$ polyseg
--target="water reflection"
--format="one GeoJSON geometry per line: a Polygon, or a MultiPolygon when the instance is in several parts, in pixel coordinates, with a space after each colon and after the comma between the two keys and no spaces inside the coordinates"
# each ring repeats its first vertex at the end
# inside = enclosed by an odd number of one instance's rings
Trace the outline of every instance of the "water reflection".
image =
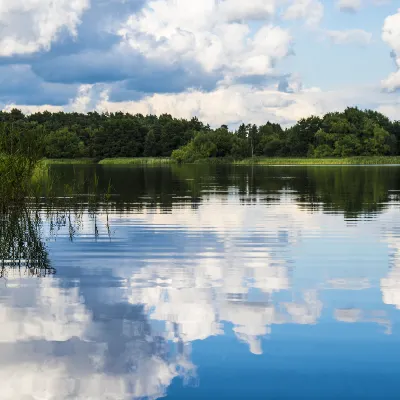
{"type": "Polygon", "coordinates": [[[400,309],[400,242],[400,238],[395,230],[386,238],[389,248],[391,254],[391,258],[390,269],[388,273],[385,277],[381,279],[381,286],[383,301],[386,304],[395,306],[398,309],[400,309]]]}
{"type": "Polygon", "coordinates": [[[211,195],[217,194],[222,197],[233,195],[244,205],[250,205],[254,202],[261,202],[265,205],[278,203],[285,196],[293,197],[300,208],[309,211],[322,211],[326,213],[341,213],[348,219],[363,217],[371,217],[387,209],[389,203],[398,203],[400,191],[398,185],[400,178],[400,169],[395,166],[384,166],[286,167],[253,167],[198,165],[175,166],[158,168],[128,168],[121,166],[110,167],[102,166],[75,166],[52,166],[52,174],[60,176],[57,189],[62,192],[65,182],[74,181],[82,193],[86,193],[95,173],[99,178],[100,189],[106,191],[110,180],[118,196],[116,200],[119,208],[139,211],[159,207],[167,213],[175,206],[185,204],[195,209],[211,195]]]}
{"type": "Polygon", "coordinates": [[[48,274],[52,274],[56,271],[50,266],[50,262],[45,244],[42,237],[41,230],[42,220],[38,212],[33,212],[26,206],[19,206],[17,207],[12,207],[0,213],[0,262],[1,264],[0,277],[3,278],[16,273],[27,273],[34,276],[45,276],[48,274]]]}
{"type": "MultiPolygon", "coordinates": [[[[113,195],[111,200],[98,202],[75,195],[75,201],[39,205],[2,216],[1,253],[4,278],[0,287],[0,369],[8,379],[2,384],[2,399],[138,399],[210,397],[249,398],[338,398],[348,394],[349,386],[354,398],[379,398],[384,381],[388,399],[395,391],[399,369],[396,363],[400,300],[397,295],[400,280],[397,200],[392,194],[398,187],[400,168],[363,169],[223,168],[199,166],[143,169],[97,168],[100,192],[112,181],[113,195]],[[15,273],[21,264],[30,271],[39,264],[41,273],[15,273]],[[231,376],[236,376],[247,393],[240,392],[231,376]],[[348,386],[340,385],[344,370],[349,380],[348,386]],[[380,377],[381,381],[366,378],[367,374],[380,377]],[[380,342],[380,355],[373,351],[380,342]],[[301,371],[302,383],[296,378],[301,371]]],[[[84,166],[73,173],[78,194],[87,194],[95,169],[84,166]]],[[[61,193],[72,172],[68,167],[56,167],[56,189],[61,193]]]]}
{"type": "Polygon", "coordinates": [[[7,303],[1,306],[2,333],[0,335],[0,347],[2,355],[0,365],[1,371],[9,377],[2,389],[2,399],[21,399],[25,398],[44,399],[77,398],[81,399],[98,398],[160,398],[173,378],[179,376],[190,376],[194,369],[184,348],[176,345],[175,354],[171,354],[164,338],[153,332],[140,306],[130,306],[116,305],[98,311],[88,310],[79,295],[79,288],[61,289],[59,280],[46,278],[33,288],[21,289],[7,293],[7,303]]]}

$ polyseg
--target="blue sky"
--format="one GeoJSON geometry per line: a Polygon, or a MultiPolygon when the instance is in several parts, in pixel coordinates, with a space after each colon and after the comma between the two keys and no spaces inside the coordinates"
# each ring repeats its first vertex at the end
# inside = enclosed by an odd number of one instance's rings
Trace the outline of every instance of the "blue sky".
{"type": "Polygon", "coordinates": [[[337,86],[344,87],[356,84],[369,85],[378,83],[394,70],[393,60],[390,56],[391,48],[381,39],[383,22],[388,15],[394,14],[396,7],[395,1],[379,6],[364,7],[357,12],[341,12],[332,0],[324,0],[325,11],[321,26],[328,30],[344,30],[361,29],[372,34],[372,42],[365,46],[356,44],[346,45],[335,45],[326,40],[315,40],[315,31],[306,31],[299,26],[295,26],[296,53],[298,57],[294,60],[287,60],[289,67],[296,70],[301,74],[304,84],[311,86],[315,85],[329,91],[337,86]]]}
{"type": "Polygon", "coordinates": [[[268,120],[290,125],[300,118],[356,105],[365,108],[373,108],[383,112],[393,119],[400,119],[400,14],[399,3],[394,0],[254,0],[248,2],[237,0],[73,0],[16,0],[0,3],[0,108],[9,109],[16,106],[28,112],[47,109],[85,112],[93,110],[159,114],[167,112],[179,117],[197,116],[212,125],[246,122],[263,123],[268,120]]]}

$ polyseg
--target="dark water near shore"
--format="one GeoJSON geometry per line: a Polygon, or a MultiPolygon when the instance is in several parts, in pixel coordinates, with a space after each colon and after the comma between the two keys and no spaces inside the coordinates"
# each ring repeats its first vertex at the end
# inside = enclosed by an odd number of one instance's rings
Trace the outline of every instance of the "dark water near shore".
{"type": "Polygon", "coordinates": [[[0,391],[0,399],[155,399],[165,396],[170,399],[398,399],[400,395],[400,167],[252,167],[204,166],[132,167],[83,166],[51,166],[50,174],[56,176],[55,189],[61,193],[66,184],[73,182],[78,194],[86,194],[96,172],[99,179],[99,190],[106,190],[111,180],[113,194],[109,203],[90,210],[62,214],[55,229],[50,223],[45,207],[39,209],[41,221],[38,231],[44,247],[35,249],[45,254],[54,271],[46,276],[35,276],[22,269],[4,267],[0,284],[0,369],[3,380],[0,391]]]}

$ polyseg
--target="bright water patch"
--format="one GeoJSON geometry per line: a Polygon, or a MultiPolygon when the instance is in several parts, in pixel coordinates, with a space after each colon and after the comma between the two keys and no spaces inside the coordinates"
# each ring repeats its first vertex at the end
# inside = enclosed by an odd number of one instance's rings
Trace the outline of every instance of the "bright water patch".
{"type": "MultiPolygon", "coordinates": [[[[0,399],[156,399],[164,396],[168,399],[312,399],[398,399],[400,368],[400,220],[397,193],[400,189],[400,167],[260,167],[172,166],[160,168],[131,168],[98,166],[100,190],[112,182],[114,195],[110,203],[89,211],[60,210],[61,223],[51,229],[48,212],[42,207],[40,232],[53,273],[36,276],[23,265],[19,268],[4,265],[0,291],[0,368],[4,377],[0,399]]],[[[57,166],[52,169],[61,190],[64,183],[75,179],[83,195],[96,167],[57,166]]]]}

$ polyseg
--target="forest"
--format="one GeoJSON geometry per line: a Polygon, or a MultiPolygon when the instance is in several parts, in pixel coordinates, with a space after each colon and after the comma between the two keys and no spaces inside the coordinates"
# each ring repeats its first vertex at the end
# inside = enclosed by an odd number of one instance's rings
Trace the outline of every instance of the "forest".
{"type": "Polygon", "coordinates": [[[25,137],[34,132],[34,136],[42,143],[42,156],[51,159],[90,158],[99,161],[106,158],[137,157],[171,157],[179,162],[188,163],[211,158],[223,158],[239,160],[251,157],[310,157],[315,158],[365,156],[392,156],[400,154],[400,121],[393,121],[379,112],[354,108],[348,108],[342,112],[329,113],[322,117],[314,116],[302,119],[293,126],[285,129],[278,124],[267,122],[259,127],[254,124],[241,124],[236,131],[230,131],[226,125],[213,129],[195,117],[189,120],[175,118],[169,114],[144,116],[140,114],[90,112],[86,114],[57,112],[41,112],[25,116],[19,109],[0,112],[0,132],[1,136],[25,137]]]}

